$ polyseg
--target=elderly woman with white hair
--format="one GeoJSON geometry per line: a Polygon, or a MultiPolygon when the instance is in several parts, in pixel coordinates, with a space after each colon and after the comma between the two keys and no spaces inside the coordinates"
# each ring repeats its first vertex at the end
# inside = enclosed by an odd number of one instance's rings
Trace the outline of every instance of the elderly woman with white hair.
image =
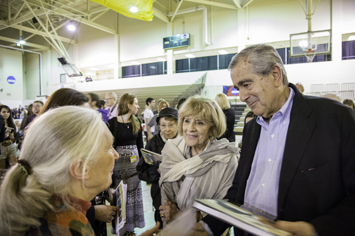
{"type": "MultiPolygon", "coordinates": [[[[238,150],[234,143],[230,143],[227,139],[215,140],[224,134],[226,129],[226,121],[222,110],[216,102],[204,97],[197,96],[193,96],[183,103],[179,111],[178,130],[181,136],[177,138],[167,141],[162,152],[163,160],[159,168],[161,172],[160,184],[162,197],[162,206],[160,206],[160,213],[163,221],[169,222],[179,210],[184,210],[192,206],[195,199],[223,199],[231,186],[237,167],[237,156],[238,150]]],[[[197,220],[201,219],[203,215],[197,214],[197,220]]]]}
{"type": "Polygon", "coordinates": [[[91,205],[90,201],[99,193],[109,187],[115,161],[119,157],[117,153],[112,147],[113,139],[109,130],[101,119],[101,115],[95,111],[76,106],[66,106],[47,111],[46,113],[36,118],[27,131],[19,160],[6,175],[1,187],[0,198],[0,227],[1,235],[51,235],[55,236],[68,235],[79,235],[94,236],[94,232],[85,214],[91,205]]]}

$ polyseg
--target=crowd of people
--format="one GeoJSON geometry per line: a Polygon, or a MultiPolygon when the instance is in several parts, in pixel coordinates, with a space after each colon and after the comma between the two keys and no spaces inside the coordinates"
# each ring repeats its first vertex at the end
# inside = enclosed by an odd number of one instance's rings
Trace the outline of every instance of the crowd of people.
{"type": "MultiPolygon", "coordinates": [[[[281,58],[273,47],[265,45],[254,45],[243,50],[233,57],[229,69],[234,87],[239,90],[241,100],[247,104],[252,111],[245,117],[242,143],[236,145],[234,132],[235,115],[226,95],[220,93],[213,99],[196,95],[181,100],[175,109],[165,99],[159,99],[155,110],[155,99],[149,96],[145,102],[146,106],[141,119],[137,115],[139,108],[137,97],[133,94],[127,93],[118,96],[113,92],[106,93],[104,101],[95,93],[85,94],[70,88],[63,88],[54,92],[45,102],[35,101],[26,109],[19,108],[23,113],[22,122],[16,125],[14,119],[21,117],[17,109],[11,109],[5,105],[0,105],[0,169],[6,172],[1,184],[0,197],[0,235],[106,235],[106,225],[124,210],[127,219],[116,232],[120,235],[134,235],[134,227],[143,228],[145,224],[141,181],[146,181],[151,187],[151,196],[155,212],[156,227],[142,234],[146,236],[164,231],[187,210],[192,208],[195,199],[224,199],[272,222],[274,227],[296,235],[352,235],[354,231],[355,157],[355,123],[354,102],[347,99],[343,103],[330,99],[303,95],[303,85],[289,83],[281,58]],[[126,184],[126,209],[118,209],[112,199],[112,194],[119,184],[126,184]],[[142,148],[162,156],[162,162],[157,164],[148,163],[142,156],[142,148]],[[111,205],[106,205],[105,200],[111,201],[111,205]]],[[[233,226],[195,209],[193,227],[186,229],[190,233],[184,234],[177,232],[168,235],[220,235],[233,226]]],[[[235,235],[249,235],[235,227],[235,235]]]]}

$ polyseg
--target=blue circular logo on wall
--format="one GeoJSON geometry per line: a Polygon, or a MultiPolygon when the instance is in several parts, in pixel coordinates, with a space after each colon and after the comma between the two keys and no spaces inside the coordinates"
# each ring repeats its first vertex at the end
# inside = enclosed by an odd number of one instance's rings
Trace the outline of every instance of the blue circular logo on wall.
{"type": "Polygon", "coordinates": [[[16,80],[13,76],[9,76],[7,79],[7,81],[9,84],[13,84],[17,81],[16,80]]]}

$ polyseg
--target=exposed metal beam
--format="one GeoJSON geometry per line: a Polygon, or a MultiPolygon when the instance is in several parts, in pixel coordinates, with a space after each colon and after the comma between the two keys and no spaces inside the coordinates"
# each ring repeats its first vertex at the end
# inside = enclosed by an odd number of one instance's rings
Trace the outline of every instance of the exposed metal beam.
{"type": "MultiPolygon", "coordinates": [[[[57,30],[70,22],[68,19],[67,21],[65,21],[59,25],[53,30],[53,29],[50,31],[48,32],[53,33],[54,30],[57,30]]],[[[26,41],[31,38],[35,36],[36,35],[38,34],[36,33],[35,33],[31,35],[26,38],[25,37],[25,41],[26,41]]],[[[74,41],[72,41],[73,44],[77,44],[76,43],[75,39],[74,41]]],[[[41,31],[41,32],[45,33],[46,32],[41,31]]]]}
{"type": "Polygon", "coordinates": [[[178,11],[180,7],[183,2],[183,0],[180,0],[180,1],[174,12],[174,13],[170,21],[171,22],[173,22],[174,18],[175,18],[176,14],[178,11]]]}
{"type": "Polygon", "coordinates": [[[152,7],[153,13],[153,15],[160,19],[161,20],[167,23],[171,23],[170,22],[167,16],[158,10],[156,8],[152,7]]]}
{"type": "MultiPolygon", "coordinates": [[[[31,11],[29,11],[26,13],[21,17],[13,21],[8,24],[1,26],[0,25],[0,30],[2,30],[11,26],[11,25],[15,25],[29,20],[33,18],[33,15],[31,11]]],[[[35,15],[40,16],[44,14],[44,10],[42,9],[39,10],[36,8],[32,10],[37,14],[35,15]]]]}
{"type": "Polygon", "coordinates": [[[101,12],[107,10],[105,9],[109,9],[108,8],[104,6],[100,6],[95,8],[88,10],[90,11],[85,11],[85,13],[89,14],[93,14],[101,12]]]}
{"type": "MultiPolygon", "coordinates": [[[[50,38],[48,34],[45,32],[31,28],[25,26],[17,25],[10,26],[16,29],[25,31],[31,33],[39,35],[50,38]]],[[[71,41],[71,39],[63,37],[58,37],[64,42],[65,42],[69,43],[70,41],[74,44],[76,44],[76,41],[74,40],[71,41]]],[[[52,37],[57,37],[53,34],[51,34],[52,37]]]]}
{"type": "Polygon", "coordinates": [[[13,18],[13,20],[17,20],[16,19],[22,10],[25,5],[25,3],[23,3],[20,8],[19,8],[17,12],[13,18]]]}
{"type": "Polygon", "coordinates": [[[100,17],[108,12],[110,9],[106,9],[108,10],[103,11],[97,15],[93,18],[90,20],[93,22],[100,17]]]}
{"type": "MultiPolygon", "coordinates": [[[[104,26],[80,17],[80,18],[69,15],[73,13],[63,9],[52,9],[51,11],[64,16],[73,20],[77,21],[81,21],[81,23],[85,24],[94,28],[96,28],[109,33],[113,34],[117,34],[117,31],[104,26]]],[[[36,6],[41,5],[41,3],[35,0],[26,0],[28,3],[36,5],[36,6]]],[[[44,6],[44,8],[50,10],[48,6],[44,6]]]]}
{"type": "Polygon", "coordinates": [[[201,0],[185,0],[185,1],[198,3],[200,4],[204,4],[214,6],[225,8],[237,10],[238,8],[236,6],[228,4],[220,3],[211,1],[201,0]]]}
{"type": "Polygon", "coordinates": [[[233,0],[233,1],[235,4],[239,9],[242,8],[240,0],[233,0]]]}
{"type": "MultiPolygon", "coordinates": [[[[32,43],[27,43],[27,42],[23,45],[36,48],[44,50],[50,50],[50,48],[45,46],[40,45],[32,43]]],[[[0,40],[9,42],[16,43],[14,44],[18,43],[18,39],[14,39],[1,36],[0,35],[0,40]]]]}
{"type": "Polygon", "coordinates": [[[248,6],[253,0],[249,0],[243,7],[244,8],[248,6]]]}
{"type": "Polygon", "coordinates": [[[7,18],[8,23],[11,22],[11,0],[7,0],[7,6],[8,8],[7,9],[8,13],[7,11],[8,15],[8,20],[7,18]]]}

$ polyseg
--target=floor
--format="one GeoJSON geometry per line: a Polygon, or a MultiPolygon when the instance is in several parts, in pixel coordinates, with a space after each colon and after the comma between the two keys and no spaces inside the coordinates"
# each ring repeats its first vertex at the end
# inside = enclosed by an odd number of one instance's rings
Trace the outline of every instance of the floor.
{"type": "MultiPolygon", "coordinates": [[[[152,200],[150,194],[150,186],[147,185],[145,181],[141,181],[142,188],[144,209],[145,223],[145,227],[143,228],[135,228],[135,234],[138,235],[142,234],[144,232],[149,229],[153,228],[155,225],[154,214],[154,210],[152,204],[152,200]]],[[[112,236],[116,234],[111,234],[111,224],[107,224],[107,234],[108,236],[112,236]]]]}

